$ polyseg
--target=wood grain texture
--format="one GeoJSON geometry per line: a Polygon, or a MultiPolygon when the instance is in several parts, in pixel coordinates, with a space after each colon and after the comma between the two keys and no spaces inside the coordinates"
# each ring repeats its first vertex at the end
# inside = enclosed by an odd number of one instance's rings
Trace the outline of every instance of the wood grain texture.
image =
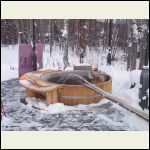
{"type": "MultiPolygon", "coordinates": [[[[58,103],[58,102],[63,103],[66,105],[72,105],[85,104],[98,103],[103,97],[99,95],[95,92],[92,90],[88,88],[83,85],[68,85],[58,84],[46,82],[41,79],[41,76],[47,73],[53,73],[57,71],[55,70],[38,70],[40,71],[36,71],[25,74],[27,76],[26,81],[29,84],[26,84],[20,80],[20,84],[24,87],[26,88],[26,96],[31,97],[35,96],[37,98],[42,96],[46,99],[45,100],[47,106],[51,104],[58,103]]],[[[100,83],[96,84],[96,86],[110,93],[111,93],[112,87],[112,80],[110,79],[109,81],[102,83],[100,83]]]]}

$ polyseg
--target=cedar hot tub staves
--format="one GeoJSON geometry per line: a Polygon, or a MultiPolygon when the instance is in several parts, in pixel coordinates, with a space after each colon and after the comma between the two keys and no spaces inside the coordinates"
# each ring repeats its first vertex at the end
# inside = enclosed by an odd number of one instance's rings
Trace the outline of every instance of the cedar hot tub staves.
{"type": "Polygon", "coordinates": [[[102,74],[98,72],[92,72],[92,74],[91,73],[91,71],[80,70],[68,71],[48,70],[38,70],[40,71],[36,71],[28,73],[23,76],[26,78],[21,77],[20,82],[20,84],[26,88],[26,96],[29,97],[35,97],[39,98],[40,97],[44,98],[47,106],[51,104],[58,103],[63,103],[66,105],[72,105],[85,104],[98,103],[103,97],[97,94],[97,93],[90,89],[78,83],[76,79],[72,78],[68,80],[64,80],[70,75],[75,74],[79,75],[83,77],[88,81],[94,84],[99,88],[103,89],[103,90],[111,93],[112,87],[112,81],[110,76],[106,74],[102,74]],[[89,75],[89,74],[94,76],[93,77],[92,79],[89,75]],[[21,80],[24,79],[26,80],[21,80]]]}

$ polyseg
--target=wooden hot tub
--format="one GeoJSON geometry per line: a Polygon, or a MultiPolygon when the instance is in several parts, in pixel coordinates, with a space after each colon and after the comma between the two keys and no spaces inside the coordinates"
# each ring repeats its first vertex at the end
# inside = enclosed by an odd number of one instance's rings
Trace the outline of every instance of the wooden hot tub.
{"type": "Polygon", "coordinates": [[[112,81],[110,76],[106,74],[97,72],[94,72],[95,76],[94,80],[89,78],[91,71],[86,71],[76,70],[74,71],[63,71],[52,73],[48,73],[41,76],[41,79],[46,81],[47,82],[53,82],[59,84],[63,84],[63,85],[58,91],[59,102],[68,105],[88,104],[99,102],[103,97],[99,95],[95,92],[88,88],[82,85],[80,85],[74,81],[68,81],[68,83],[61,83],[61,81],[65,78],[61,78],[71,74],[77,74],[85,78],[90,82],[94,83],[100,88],[108,92],[111,92],[112,88],[112,81]],[[100,80],[98,77],[99,75],[101,78],[100,80]]]}
{"type": "Polygon", "coordinates": [[[24,75],[27,77],[26,81],[30,83],[28,84],[20,80],[21,85],[23,85],[26,89],[26,96],[31,96],[39,97],[40,95],[43,96],[46,101],[47,106],[50,104],[56,103],[61,102],[59,103],[63,103],[66,105],[72,105],[85,104],[98,103],[103,97],[99,95],[95,92],[82,85],[81,85],[75,80],[67,80],[67,82],[64,82],[64,78],[65,80],[68,75],[76,74],[79,75],[83,77],[90,82],[94,84],[100,88],[108,92],[111,92],[112,88],[112,80],[110,76],[104,73],[87,71],[80,70],[68,71],[49,71],[45,70],[47,71],[35,71],[24,75]],[[47,85],[41,87],[35,84],[36,80],[42,82],[47,85]],[[28,80],[28,76],[29,78],[31,80],[28,80]],[[31,81],[34,80],[34,82],[31,81]]]}

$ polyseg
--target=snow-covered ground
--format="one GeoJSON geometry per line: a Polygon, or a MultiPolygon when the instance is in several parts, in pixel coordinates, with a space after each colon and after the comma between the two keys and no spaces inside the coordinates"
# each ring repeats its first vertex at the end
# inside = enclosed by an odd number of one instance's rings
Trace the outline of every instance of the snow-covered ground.
{"type": "Polygon", "coordinates": [[[18,49],[18,45],[11,46],[11,45],[9,46],[5,46],[1,47],[1,81],[9,80],[9,79],[13,78],[17,78],[18,76],[18,61],[19,63],[18,55],[19,57],[18,49]]]}
{"type": "MultiPolygon", "coordinates": [[[[43,102],[39,100],[27,98],[28,105],[24,105],[20,103],[19,98],[24,96],[24,89],[19,85],[18,80],[18,45],[14,45],[16,46],[1,47],[1,70],[2,74],[1,79],[1,100],[3,101],[5,110],[7,117],[2,120],[1,126],[1,130],[45,130],[84,130],[145,130],[149,130],[149,122],[145,121],[134,114],[117,105],[113,103],[108,100],[104,99],[97,104],[84,105],[72,106],[66,106],[63,104],[57,104],[51,105],[47,108],[43,102]],[[42,110],[39,110],[34,108],[31,106],[36,106],[42,110]]],[[[112,66],[106,66],[106,54],[98,52],[87,50],[86,56],[84,60],[85,64],[89,64],[108,74],[112,77],[112,94],[126,101],[131,105],[142,111],[138,104],[139,101],[138,94],[139,91],[137,87],[130,89],[130,72],[126,71],[126,65],[121,59],[122,54],[120,52],[118,55],[118,61],[113,63],[112,66]]],[[[61,51],[56,47],[52,54],[49,58],[49,47],[50,46],[46,45],[43,58],[44,62],[44,68],[52,68],[63,69],[63,51],[61,51]]],[[[74,65],[79,64],[79,59],[74,52],[69,51],[69,59],[70,67],[66,68],[68,70],[72,69],[74,65]]],[[[147,110],[143,110],[147,113],[150,112],[147,110]]]]}

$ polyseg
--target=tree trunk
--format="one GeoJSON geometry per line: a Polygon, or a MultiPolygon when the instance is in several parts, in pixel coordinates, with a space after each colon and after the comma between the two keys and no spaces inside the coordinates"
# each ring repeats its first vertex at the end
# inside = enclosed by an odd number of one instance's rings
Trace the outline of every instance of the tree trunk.
{"type": "Polygon", "coordinates": [[[49,37],[50,35],[50,57],[52,53],[53,39],[53,20],[51,18],[49,21],[49,29],[50,27],[49,32],[50,30],[49,35],[50,33],[49,37]]]}
{"type": "Polygon", "coordinates": [[[131,70],[135,70],[136,69],[136,65],[137,51],[137,42],[132,42],[132,48],[131,61],[131,70]]]}
{"type": "Polygon", "coordinates": [[[88,20],[89,25],[88,36],[88,44],[90,51],[91,49],[91,19],[88,20]]]}
{"type": "Polygon", "coordinates": [[[106,47],[106,36],[107,24],[107,19],[105,19],[103,30],[104,31],[103,36],[103,51],[105,51],[106,47]]]}
{"type": "Polygon", "coordinates": [[[137,33],[137,26],[134,20],[130,20],[130,39],[129,39],[131,43],[131,55],[130,66],[130,70],[135,70],[136,68],[136,63],[137,53],[137,49],[138,41],[136,31],[137,33]]]}
{"type": "Polygon", "coordinates": [[[80,35],[79,33],[80,40],[80,44],[79,42],[80,48],[80,52],[79,50],[80,57],[79,55],[80,59],[80,63],[83,63],[83,59],[85,55],[86,47],[87,42],[86,41],[86,30],[85,23],[85,19],[81,19],[80,22],[80,28],[79,26],[80,30],[80,35]]]}
{"type": "Polygon", "coordinates": [[[147,66],[148,65],[149,51],[149,36],[147,30],[145,30],[144,32],[143,30],[143,34],[142,32],[143,36],[140,42],[140,56],[139,69],[142,69],[144,65],[147,66]]]}
{"type": "Polygon", "coordinates": [[[127,44],[127,70],[130,70],[131,66],[131,44],[132,46],[131,40],[129,35],[132,34],[128,31],[130,31],[129,28],[129,20],[126,20],[126,26],[127,32],[126,30],[127,34],[127,42],[126,40],[127,44]],[[130,42],[130,43],[129,44],[129,42],[130,42]]]}
{"type": "Polygon", "coordinates": [[[40,19],[40,25],[41,35],[41,39],[40,43],[44,44],[43,45],[44,50],[45,48],[45,42],[44,29],[44,20],[42,19],[40,19]]]}
{"type": "Polygon", "coordinates": [[[108,45],[111,49],[112,44],[111,46],[112,38],[112,27],[113,21],[114,20],[110,19],[109,26],[109,38],[108,45]]]}
{"type": "Polygon", "coordinates": [[[144,65],[147,66],[149,62],[149,34],[147,32],[147,43],[145,55],[145,60],[144,65]]]}
{"type": "Polygon", "coordinates": [[[131,47],[128,47],[128,51],[127,60],[127,70],[130,70],[131,66],[131,47]]]}
{"type": "Polygon", "coordinates": [[[94,33],[95,40],[94,45],[95,43],[95,51],[97,48],[97,23],[95,18],[94,22],[95,34],[94,33]]]}
{"type": "Polygon", "coordinates": [[[69,24],[69,20],[65,19],[67,20],[64,20],[64,35],[65,33],[64,38],[65,45],[64,54],[63,60],[64,64],[64,70],[68,65],[69,67],[68,56],[68,32],[69,24]]]}
{"type": "Polygon", "coordinates": [[[79,18],[77,26],[78,30],[77,33],[78,31],[77,36],[78,36],[77,39],[78,37],[77,42],[77,53],[81,52],[80,51],[80,20],[79,18]]]}
{"type": "Polygon", "coordinates": [[[145,56],[146,53],[144,52],[146,52],[145,47],[144,49],[142,42],[140,45],[140,56],[139,69],[142,69],[144,64],[145,56]]]}

